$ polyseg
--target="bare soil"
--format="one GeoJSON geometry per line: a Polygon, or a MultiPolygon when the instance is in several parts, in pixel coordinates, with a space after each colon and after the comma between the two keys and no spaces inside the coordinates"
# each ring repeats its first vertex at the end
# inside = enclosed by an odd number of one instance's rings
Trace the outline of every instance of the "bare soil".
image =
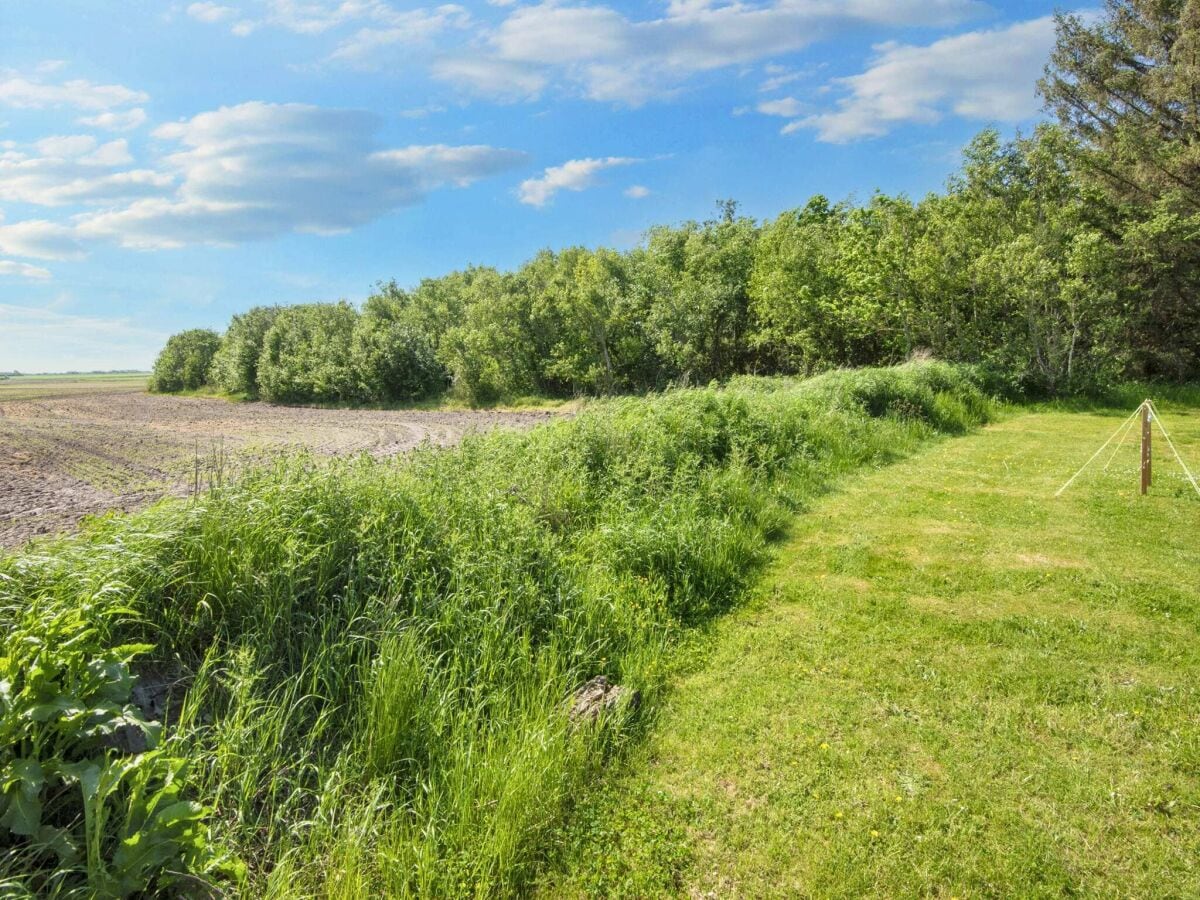
{"type": "Polygon", "coordinates": [[[83,517],[113,510],[131,510],[167,495],[183,495],[195,488],[214,459],[233,466],[300,449],[331,456],[367,453],[380,458],[394,455],[426,443],[444,447],[458,442],[464,434],[498,427],[527,428],[556,416],[552,412],[456,411],[389,411],[303,408],[199,398],[184,398],[110,389],[24,399],[0,399],[0,547],[14,547],[35,536],[74,529],[83,517]]]}

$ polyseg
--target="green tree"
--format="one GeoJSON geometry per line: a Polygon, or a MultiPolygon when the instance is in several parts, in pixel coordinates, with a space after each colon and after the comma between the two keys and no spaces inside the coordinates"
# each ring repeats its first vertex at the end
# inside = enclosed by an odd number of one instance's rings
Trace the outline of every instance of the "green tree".
{"type": "Polygon", "coordinates": [[[369,297],[354,327],[351,351],[361,394],[373,402],[406,402],[427,397],[446,387],[448,380],[446,371],[437,360],[432,344],[416,319],[407,296],[393,285],[387,291],[369,297]]]}
{"type": "Polygon", "coordinates": [[[764,226],[756,248],[750,282],[751,310],[755,321],[751,341],[765,367],[790,372],[811,372],[832,366],[861,365],[884,360],[893,355],[894,314],[900,310],[889,295],[904,278],[889,271],[882,250],[890,208],[878,200],[865,210],[831,205],[825,197],[817,195],[804,208],[786,213],[764,226]]]}
{"type": "Polygon", "coordinates": [[[723,202],[719,218],[701,223],[689,222],[678,228],[652,228],[640,265],[635,289],[641,292],[641,302],[646,312],[646,331],[666,372],[699,381],[722,378],[743,370],[748,362],[749,283],[758,231],[753,219],[736,216],[736,204],[723,202]]]}
{"type": "Polygon", "coordinates": [[[538,362],[534,345],[529,338],[530,296],[519,288],[512,275],[481,267],[469,270],[461,281],[458,295],[462,310],[458,322],[445,330],[438,347],[438,358],[451,374],[453,388],[471,403],[489,403],[506,396],[534,391],[538,384],[538,362]]]}
{"type": "Polygon", "coordinates": [[[213,384],[228,392],[253,398],[258,396],[258,364],[266,334],[274,322],[281,308],[277,306],[260,306],[233,316],[212,363],[211,378],[213,384]]]}
{"type": "Polygon", "coordinates": [[[190,329],[171,336],[155,361],[149,385],[150,390],[157,392],[174,392],[199,389],[207,384],[211,363],[221,344],[221,338],[216,332],[208,329],[190,329]]]}
{"type": "Polygon", "coordinates": [[[294,305],[280,310],[266,335],[258,367],[259,390],[268,401],[290,403],[351,401],[362,398],[352,351],[354,330],[359,314],[348,302],[294,305]]]}
{"type": "Polygon", "coordinates": [[[1194,301],[1200,288],[1200,118],[1200,0],[1107,0],[1103,16],[1059,15],[1056,45],[1040,87],[1049,107],[1077,142],[1081,175],[1102,189],[1103,202],[1094,203],[1089,223],[1109,239],[1119,256],[1120,299],[1125,308],[1122,341],[1131,374],[1186,379],[1200,373],[1200,305],[1194,301]]]}
{"type": "Polygon", "coordinates": [[[1081,144],[1086,165],[1117,198],[1149,206],[1165,196],[1177,199],[1190,212],[1200,211],[1200,4],[1194,0],[1105,0],[1105,15],[1094,19],[1068,13],[1057,15],[1057,42],[1039,88],[1062,124],[1081,144]]]}

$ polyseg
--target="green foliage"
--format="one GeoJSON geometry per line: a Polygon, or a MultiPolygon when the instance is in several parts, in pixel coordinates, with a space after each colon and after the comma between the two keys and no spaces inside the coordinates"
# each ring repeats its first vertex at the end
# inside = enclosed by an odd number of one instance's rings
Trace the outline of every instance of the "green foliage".
{"type": "Polygon", "coordinates": [[[341,302],[336,304],[311,304],[284,308],[278,312],[263,339],[263,348],[258,364],[258,383],[262,397],[273,402],[294,403],[355,400],[360,396],[352,349],[354,332],[358,315],[351,305],[341,302]]]}
{"type": "Polygon", "coordinates": [[[116,585],[70,604],[35,604],[5,612],[6,632],[0,664],[0,890],[48,894],[86,893],[98,897],[125,897],[146,892],[163,892],[226,868],[210,848],[203,806],[184,797],[187,761],[164,749],[151,749],[158,743],[161,724],[147,721],[131,702],[131,661],[153,648],[143,644],[109,645],[110,635],[130,613],[113,602],[116,585]],[[136,752],[117,752],[124,745],[152,748],[136,752]]]}
{"type": "Polygon", "coordinates": [[[220,336],[216,332],[206,329],[191,329],[171,336],[155,362],[149,384],[150,390],[158,392],[174,392],[198,389],[208,384],[210,366],[221,342],[220,336]]]}
{"type": "Polygon", "coordinates": [[[1113,317],[1112,330],[1120,338],[1126,374],[1183,380],[1200,371],[1200,306],[1194,302],[1200,277],[1200,106],[1196,101],[1200,85],[1200,71],[1195,62],[1200,45],[1200,4],[1187,0],[1106,0],[1104,16],[1058,15],[1056,46],[1040,86],[1049,106],[1073,140],[1069,148],[1081,179],[1096,191],[1089,213],[1091,226],[1105,234],[1114,254],[1121,314],[1113,317]]]}
{"type": "Polygon", "coordinates": [[[1200,158],[1196,140],[1200,137],[1200,108],[1196,103],[1200,74],[1194,61],[1200,48],[1200,7],[1191,0],[1106,0],[1104,16],[1057,15],[1057,41],[1040,88],[1050,107],[1079,142],[1091,173],[1100,180],[1117,201],[1147,206],[1171,197],[1191,214],[1200,211],[1200,158]]]}
{"type": "Polygon", "coordinates": [[[234,315],[222,338],[221,345],[212,362],[211,383],[229,393],[255,398],[259,393],[258,367],[266,335],[280,312],[280,307],[274,306],[253,307],[245,313],[234,315]]]}
{"type": "Polygon", "coordinates": [[[370,296],[355,325],[352,341],[352,361],[359,378],[359,389],[364,397],[375,402],[406,401],[418,400],[436,393],[446,386],[447,374],[436,358],[434,348],[427,335],[414,320],[407,298],[400,292],[370,296]]]}
{"type": "MultiPolygon", "coordinates": [[[[406,402],[430,396],[446,385],[472,404],[531,394],[558,396],[639,392],[676,384],[724,380],[741,373],[811,374],[833,368],[899,362],[917,353],[979,366],[995,387],[1018,397],[1092,392],[1130,375],[1185,379],[1200,371],[1200,307],[1191,301],[1200,282],[1200,217],[1185,214],[1167,200],[1125,218],[1097,216],[1107,207],[1099,186],[1080,174],[1080,158],[1064,131],[1045,126],[1005,143],[996,131],[983,131],[965,149],[963,166],[944,192],[919,201],[876,194],[866,206],[834,205],[820,196],[759,226],[726,204],[719,219],[651,230],[644,245],[627,253],[579,248],[541,253],[512,274],[481,267],[424,282],[410,294],[387,284],[368,300],[361,317],[346,305],[304,307],[269,332],[258,382],[266,398],[318,402],[406,402]]],[[[226,359],[250,357],[240,349],[251,323],[234,319],[214,371],[226,372],[226,359]]]]}
{"type": "Polygon", "coordinates": [[[399,461],[290,459],[186,503],[167,503],[126,519],[98,520],[85,535],[26,556],[0,559],[0,627],[27,611],[78,607],[78,597],[99,595],[132,612],[105,620],[106,646],[153,641],[152,664],[177,667],[188,690],[167,744],[189,760],[188,789],[212,811],[212,826],[248,865],[246,896],[500,896],[518,894],[533,882],[579,792],[634,735],[643,710],[654,710],[681,635],[736,603],[795,507],[844,471],[893,459],[938,432],[956,432],[982,421],[989,409],[969,373],[939,363],[882,371],[834,372],[806,382],[743,378],[726,388],[679,390],[646,399],[620,398],[590,404],[579,417],[525,433],[477,436],[453,451],[424,451],[399,461]],[[599,674],[643,694],[640,706],[625,705],[593,726],[573,727],[568,712],[574,689],[599,674]]]}

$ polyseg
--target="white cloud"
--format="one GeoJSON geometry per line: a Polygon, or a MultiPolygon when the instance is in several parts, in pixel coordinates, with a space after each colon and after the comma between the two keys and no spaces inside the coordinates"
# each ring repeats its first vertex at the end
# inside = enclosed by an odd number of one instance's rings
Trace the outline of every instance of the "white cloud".
{"type": "Polygon", "coordinates": [[[760,114],[792,118],[803,112],[804,106],[797,98],[788,97],[762,101],[757,104],[756,109],[760,114]]]}
{"type": "Polygon", "coordinates": [[[301,34],[319,34],[348,21],[385,15],[392,10],[387,4],[375,0],[307,0],[267,0],[268,11],[263,21],[301,34]]]}
{"type": "Polygon", "coordinates": [[[231,7],[222,5],[212,2],[194,2],[187,7],[187,14],[193,18],[206,23],[214,23],[223,21],[237,15],[237,10],[231,7]]]}
{"type": "Polygon", "coordinates": [[[778,65],[768,65],[763,69],[767,76],[760,84],[758,90],[762,93],[771,93],[792,83],[808,77],[813,73],[811,69],[798,71],[794,71],[778,65]]]}
{"type": "Polygon", "coordinates": [[[103,144],[87,155],[80,158],[80,162],[86,165],[109,167],[115,167],[125,165],[133,162],[133,158],[128,149],[127,141],[123,139],[117,139],[103,144]]]}
{"type": "Polygon", "coordinates": [[[179,144],[180,149],[162,159],[162,168],[179,186],[170,196],[152,196],[118,208],[80,217],[75,228],[81,237],[114,240],[126,246],[147,248],[199,243],[233,243],[294,232],[332,233],[361,225],[395,209],[420,202],[430,191],[446,186],[461,187],[519,164],[525,159],[524,153],[495,147],[431,145],[379,150],[375,144],[376,119],[365,113],[304,105],[251,102],[202,114],[157,128],[154,137],[179,144]]]}
{"type": "Polygon", "coordinates": [[[114,171],[132,161],[126,141],[118,140],[97,146],[96,139],[88,135],[69,135],[45,138],[35,143],[30,152],[10,143],[0,154],[0,200],[47,206],[74,204],[106,204],[164,193],[174,183],[171,175],[146,169],[114,171]]]}
{"type": "Polygon", "coordinates": [[[77,122],[83,125],[111,131],[129,131],[139,127],[148,119],[143,108],[137,107],[126,111],[111,111],[98,114],[94,116],[81,117],[77,122]]]}
{"type": "Polygon", "coordinates": [[[0,225],[0,252],[12,256],[40,259],[57,260],[80,258],[85,254],[72,227],[44,220],[25,220],[9,225],[0,225]]]}
{"type": "Polygon", "coordinates": [[[651,191],[647,187],[640,185],[632,185],[623,192],[625,196],[634,199],[642,199],[650,195],[651,191]]]}
{"type": "Polygon", "coordinates": [[[44,108],[70,106],[85,110],[102,111],[128,105],[145,103],[149,98],[147,94],[119,85],[103,85],[80,79],[54,84],[30,80],[15,74],[0,71],[0,104],[21,108],[44,108]]]}
{"type": "Polygon", "coordinates": [[[445,112],[445,107],[438,104],[429,104],[423,106],[415,107],[399,110],[396,113],[399,117],[407,119],[422,119],[440,113],[445,112]]]}
{"type": "Polygon", "coordinates": [[[776,0],[758,6],[736,1],[717,6],[709,0],[678,0],[669,4],[664,17],[636,21],[609,7],[571,5],[549,2],[515,9],[498,27],[483,35],[478,47],[434,65],[434,75],[474,92],[504,98],[536,96],[550,80],[566,83],[592,99],[635,105],[670,94],[695,74],[790,53],[845,30],[865,26],[947,26],[987,8],[977,0],[776,0]]]}
{"type": "Polygon", "coordinates": [[[77,158],[91,151],[96,145],[96,139],[89,135],[66,135],[48,137],[35,142],[34,146],[39,153],[45,156],[63,159],[77,158]]]}
{"type": "Polygon", "coordinates": [[[441,32],[451,28],[459,29],[468,27],[472,19],[464,7],[456,5],[444,5],[431,10],[418,9],[389,16],[384,26],[362,28],[353,36],[341,41],[327,60],[358,66],[368,66],[377,58],[379,50],[399,44],[409,45],[427,42],[441,32]]]}
{"type": "Polygon", "coordinates": [[[503,101],[513,101],[537,97],[548,83],[548,76],[533,65],[489,57],[458,56],[436,60],[432,67],[433,74],[439,79],[450,82],[470,91],[503,101]]]}
{"type": "Polygon", "coordinates": [[[219,22],[236,19],[229,28],[234,35],[244,37],[265,28],[277,28],[302,35],[319,35],[356,24],[360,26],[358,31],[339,42],[327,60],[362,67],[370,66],[383,48],[424,42],[446,29],[467,27],[471,21],[468,11],[458,4],[447,4],[429,8],[397,9],[383,0],[266,0],[259,14],[244,15],[237,9],[212,3],[195,3],[187,9],[194,17],[207,22],[219,22]]]}
{"type": "Polygon", "coordinates": [[[0,359],[5,360],[5,366],[23,371],[103,370],[116,367],[148,369],[167,337],[166,333],[140,326],[127,318],[110,318],[69,314],[50,309],[0,304],[0,359]]]}
{"type": "Polygon", "coordinates": [[[805,128],[816,129],[819,140],[836,143],[883,135],[902,123],[936,123],[948,114],[981,121],[1018,122],[1035,114],[1039,107],[1034,86],[1056,37],[1053,17],[1044,17],[997,29],[977,31],[942,39],[928,46],[885,44],[877,48],[878,56],[863,73],[835,80],[832,85],[848,92],[835,109],[792,122],[784,128],[785,133],[805,128]]]}
{"type": "MultiPolygon", "coordinates": [[[[6,260],[0,260],[0,276],[11,276],[20,277],[32,280],[47,280],[51,278],[51,272],[44,268],[28,264],[6,260]]],[[[0,316],[0,322],[4,321],[0,316]]]]}
{"type": "Polygon", "coordinates": [[[604,169],[636,163],[638,159],[623,157],[573,159],[561,165],[546,168],[541,177],[524,180],[519,186],[518,195],[521,203],[538,207],[542,207],[551,200],[556,193],[562,190],[581,191],[593,185],[598,173],[604,169]]]}

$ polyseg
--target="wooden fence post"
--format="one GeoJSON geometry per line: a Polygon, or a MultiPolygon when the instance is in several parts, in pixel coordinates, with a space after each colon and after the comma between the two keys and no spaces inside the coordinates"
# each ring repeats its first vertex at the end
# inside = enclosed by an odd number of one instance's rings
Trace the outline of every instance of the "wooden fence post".
{"type": "Polygon", "coordinates": [[[1149,401],[1144,401],[1141,410],[1141,422],[1142,426],[1141,439],[1141,494],[1146,495],[1151,484],[1151,443],[1152,439],[1151,422],[1152,415],[1149,401]]]}

